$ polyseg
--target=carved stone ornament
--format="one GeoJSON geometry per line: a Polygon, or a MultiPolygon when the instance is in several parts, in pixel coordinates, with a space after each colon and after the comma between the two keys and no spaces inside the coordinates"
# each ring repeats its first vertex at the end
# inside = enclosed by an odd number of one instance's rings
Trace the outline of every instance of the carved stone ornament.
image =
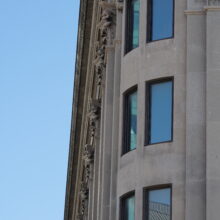
{"type": "Polygon", "coordinates": [[[123,6],[124,0],[117,0],[116,5],[117,11],[118,9],[121,13],[123,10],[123,6]]]}
{"type": "Polygon", "coordinates": [[[82,200],[88,199],[88,196],[89,190],[86,182],[82,182],[81,185],[80,192],[80,196],[82,200]]]}
{"type": "Polygon", "coordinates": [[[100,116],[100,113],[101,101],[97,99],[93,99],[95,100],[91,100],[90,105],[90,109],[88,115],[89,119],[89,123],[90,135],[92,137],[94,137],[95,133],[96,127],[97,122],[100,116]]]}
{"type": "Polygon", "coordinates": [[[80,213],[77,215],[77,219],[79,220],[83,220],[84,216],[84,215],[80,213]]]}
{"type": "Polygon", "coordinates": [[[123,2],[117,2],[116,5],[117,10],[121,12],[123,11],[123,2]]]}
{"type": "Polygon", "coordinates": [[[88,204],[88,198],[89,190],[86,182],[82,182],[81,184],[80,193],[79,191],[80,199],[80,205],[78,215],[77,214],[77,219],[82,220],[83,220],[85,215],[87,214],[88,204]]]}
{"type": "Polygon", "coordinates": [[[92,99],[90,102],[89,110],[89,114],[88,115],[90,120],[92,120],[97,121],[99,118],[100,111],[101,105],[101,100],[99,99],[92,99]]]}
{"type": "Polygon", "coordinates": [[[102,80],[103,76],[103,72],[105,71],[105,47],[104,45],[102,46],[97,46],[96,51],[96,57],[94,61],[95,68],[95,72],[97,77],[97,84],[100,85],[101,85],[102,80]]]}
{"type": "Polygon", "coordinates": [[[100,26],[101,36],[103,36],[107,35],[107,30],[112,26],[114,21],[115,11],[111,8],[104,8],[102,12],[100,24],[99,24],[100,26]]]}
{"type": "Polygon", "coordinates": [[[88,182],[91,178],[92,180],[92,169],[90,164],[85,164],[85,172],[84,170],[85,174],[85,181],[88,182]]]}
{"type": "Polygon", "coordinates": [[[94,61],[95,71],[97,78],[97,85],[101,85],[104,72],[105,72],[106,65],[105,56],[106,50],[106,46],[111,45],[113,44],[115,36],[115,14],[116,16],[115,8],[115,4],[106,2],[107,1],[101,1],[99,4],[102,10],[100,18],[100,21],[97,26],[97,30],[98,36],[97,43],[95,51],[95,57],[94,61]]]}
{"type": "Polygon", "coordinates": [[[84,218],[87,214],[88,205],[88,201],[84,200],[82,200],[80,206],[79,211],[77,217],[78,220],[83,220],[84,218]]]}
{"type": "Polygon", "coordinates": [[[114,9],[110,7],[105,7],[107,8],[103,8],[101,19],[100,26],[100,32],[102,40],[102,43],[106,45],[112,45],[115,35],[114,25],[115,21],[115,16],[116,14],[115,9],[114,9]]]}
{"type": "Polygon", "coordinates": [[[93,163],[94,157],[94,147],[92,145],[86,144],[84,148],[84,151],[83,158],[85,162],[85,164],[89,164],[93,163]]]}
{"type": "Polygon", "coordinates": [[[83,156],[85,169],[85,178],[87,183],[91,178],[92,180],[93,169],[92,171],[93,167],[93,165],[92,167],[94,160],[94,151],[95,151],[93,146],[88,144],[86,144],[84,148],[84,152],[83,156]]]}
{"type": "Polygon", "coordinates": [[[89,133],[90,137],[94,137],[95,135],[96,127],[96,123],[94,121],[90,121],[89,124],[89,133]]]}

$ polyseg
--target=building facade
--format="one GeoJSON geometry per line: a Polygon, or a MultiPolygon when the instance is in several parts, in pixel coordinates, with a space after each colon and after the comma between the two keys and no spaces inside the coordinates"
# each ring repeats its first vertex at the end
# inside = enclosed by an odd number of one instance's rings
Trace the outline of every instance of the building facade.
{"type": "Polygon", "coordinates": [[[81,0],[79,21],[78,40],[71,133],[64,220],[208,220],[220,220],[220,79],[220,0],[81,0]]]}

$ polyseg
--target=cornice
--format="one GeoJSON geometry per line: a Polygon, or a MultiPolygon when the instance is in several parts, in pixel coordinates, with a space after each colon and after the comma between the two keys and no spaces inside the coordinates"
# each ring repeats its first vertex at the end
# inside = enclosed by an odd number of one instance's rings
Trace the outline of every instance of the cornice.
{"type": "Polygon", "coordinates": [[[94,141],[98,132],[98,126],[100,118],[101,108],[101,100],[103,84],[103,75],[105,75],[106,63],[106,54],[110,48],[114,47],[115,29],[116,4],[97,0],[81,0],[79,18],[78,34],[75,73],[73,106],[69,154],[68,165],[66,189],[64,220],[83,219],[87,214],[88,197],[85,196],[85,192],[89,191],[89,182],[92,180],[93,158],[95,150],[94,141]],[[96,81],[91,80],[91,75],[95,75],[96,81]],[[89,91],[91,87],[95,91],[89,91]],[[97,17],[97,21],[93,19],[93,18],[97,17]]]}
{"type": "Polygon", "coordinates": [[[68,161],[67,177],[66,186],[65,206],[64,211],[64,220],[72,220],[73,208],[73,202],[75,195],[75,188],[77,172],[78,162],[78,156],[79,152],[78,143],[80,138],[82,114],[82,110],[84,101],[84,88],[86,76],[85,78],[86,71],[82,67],[87,61],[88,54],[88,50],[85,46],[89,41],[90,29],[88,32],[88,27],[92,25],[88,25],[90,18],[88,14],[92,12],[88,10],[88,5],[93,3],[94,0],[80,0],[79,20],[78,29],[77,46],[75,67],[74,84],[72,111],[71,127],[70,136],[70,141],[68,161]]]}

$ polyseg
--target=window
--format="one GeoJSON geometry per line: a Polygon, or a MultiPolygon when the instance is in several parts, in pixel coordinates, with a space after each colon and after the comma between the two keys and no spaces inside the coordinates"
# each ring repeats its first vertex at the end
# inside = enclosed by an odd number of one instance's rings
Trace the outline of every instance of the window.
{"type": "Polygon", "coordinates": [[[147,101],[146,99],[147,105],[147,115],[148,115],[147,119],[146,137],[145,144],[152,144],[164,142],[172,141],[173,135],[173,79],[165,79],[167,80],[153,81],[147,84],[147,101]]]}
{"type": "Polygon", "coordinates": [[[172,38],[174,34],[173,25],[174,27],[174,0],[148,0],[148,19],[147,36],[147,40],[148,42],[158,40],[169,38],[172,38]]]}
{"type": "Polygon", "coordinates": [[[123,139],[123,147],[122,154],[127,153],[127,152],[135,149],[136,148],[137,136],[137,87],[134,87],[125,94],[124,99],[124,112],[123,139]]]}
{"type": "Polygon", "coordinates": [[[121,198],[121,201],[120,220],[134,220],[135,218],[135,199],[134,192],[132,192],[128,194],[121,198]]]}
{"type": "Polygon", "coordinates": [[[144,195],[144,220],[171,220],[171,187],[167,187],[159,188],[158,187],[154,189],[146,189],[144,195]]]}
{"type": "Polygon", "coordinates": [[[140,1],[138,0],[128,0],[127,3],[126,23],[126,35],[125,37],[126,53],[135,48],[139,46],[139,17],[140,1]]]}

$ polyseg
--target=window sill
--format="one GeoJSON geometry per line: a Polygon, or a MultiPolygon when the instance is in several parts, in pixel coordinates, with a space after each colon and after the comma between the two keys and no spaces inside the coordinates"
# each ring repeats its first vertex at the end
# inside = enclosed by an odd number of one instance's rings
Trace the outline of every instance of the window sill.
{"type": "Polygon", "coordinates": [[[168,140],[170,141],[165,141],[154,143],[152,143],[148,144],[150,143],[146,143],[145,142],[144,147],[146,147],[154,145],[158,145],[166,143],[171,143],[174,141],[172,140],[168,140]]]}

